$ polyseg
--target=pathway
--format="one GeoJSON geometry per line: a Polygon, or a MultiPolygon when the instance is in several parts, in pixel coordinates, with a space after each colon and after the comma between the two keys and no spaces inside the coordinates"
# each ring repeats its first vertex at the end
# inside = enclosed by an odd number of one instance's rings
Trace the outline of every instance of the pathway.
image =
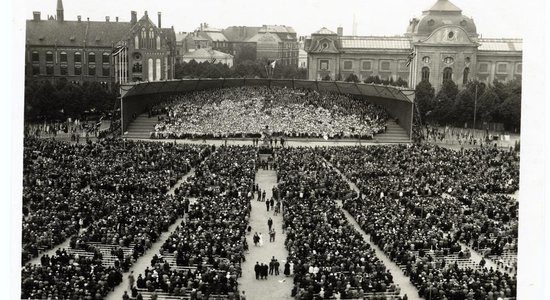
{"type": "MultiPolygon", "coordinates": [[[[248,299],[294,299],[290,296],[293,285],[293,281],[292,277],[284,277],[283,272],[288,252],[284,246],[286,235],[282,233],[282,212],[275,217],[272,212],[266,210],[265,202],[261,202],[256,200],[252,200],[252,207],[249,224],[252,228],[251,234],[247,236],[247,242],[249,246],[249,251],[246,255],[246,261],[242,263],[242,277],[238,279],[240,291],[245,291],[248,299]],[[255,280],[254,266],[256,262],[268,264],[273,255],[280,263],[280,276],[268,276],[268,280],[255,280]],[[273,221],[273,227],[276,232],[276,238],[274,243],[269,242],[268,228],[267,221],[270,216],[273,221]],[[253,239],[254,232],[262,233],[264,244],[262,247],[254,246],[253,239]]],[[[272,189],[277,183],[276,172],[272,170],[259,170],[256,175],[256,181],[262,191],[266,190],[266,199],[270,199],[272,195],[272,189]]]]}
{"type": "MultiPolygon", "coordinates": [[[[349,212],[342,208],[342,201],[336,201],[338,206],[341,208],[348,221],[362,236],[365,242],[370,245],[372,249],[374,249],[376,255],[384,264],[393,277],[393,281],[400,287],[400,296],[402,297],[406,294],[409,300],[420,299],[424,299],[419,296],[418,291],[410,281],[409,277],[405,276],[401,268],[388,257],[376,244],[372,243],[370,235],[363,231],[360,226],[349,212]]],[[[358,193],[359,193],[358,187],[336,168],[332,166],[331,162],[326,161],[335,171],[341,175],[343,179],[347,182],[351,189],[358,193]]]]}
{"type": "MultiPolygon", "coordinates": [[[[133,264],[128,272],[123,273],[123,281],[112,292],[107,295],[106,299],[121,300],[125,290],[130,294],[128,279],[129,272],[134,271],[134,278],[137,279],[139,274],[144,274],[145,269],[150,266],[151,260],[155,254],[159,254],[162,245],[176,229],[177,227],[181,225],[185,217],[177,218],[176,222],[169,227],[168,231],[163,232],[152,246],[151,248],[145,251],[144,255],[137,259],[137,261],[133,264]]],[[[189,172],[176,183],[167,193],[169,195],[173,195],[176,188],[180,186],[189,177],[195,174],[195,170],[193,167],[189,172]]]]}

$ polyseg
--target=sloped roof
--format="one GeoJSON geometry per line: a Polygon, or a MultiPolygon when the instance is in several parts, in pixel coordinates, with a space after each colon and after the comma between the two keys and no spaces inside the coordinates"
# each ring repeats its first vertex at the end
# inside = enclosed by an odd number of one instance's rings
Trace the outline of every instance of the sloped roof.
{"type": "Polygon", "coordinates": [[[478,48],[478,50],[483,51],[507,51],[511,52],[516,51],[522,51],[522,39],[489,39],[479,39],[479,43],[481,44],[478,48]]]}
{"type": "Polygon", "coordinates": [[[226,59],[233,58],[233,56],[232,55],[208,48],[202,48],[191,52],[186,52],[183,56],[183,58],[198,59],[213,59],[211,58],[220,59],[226,59]]]}
{"type": "Polygon", "coordinates": [[[411,49],[410,40],[406,37],[377,37],[373,36],[365,37],[347,37],[345,36],[340,39],[342,48],[355,49],[411,49]]]}
{"type": "Polygon", "coordinates": [[[43,20],[37,21],[31,20],[27,20],[26,25],[26,36],[27,44],[34,45],[80,46],[84,41],[90,46],[101,46],[110,47],[122,39],[128,33],[132,26],[130,22],[123,22],[71,21],[43,20]]]}
{"type": "Polygon", "coordinates": [[[438,0],[431,8],[424,12],[459,12],[459,14],[462,10],[448,0],[438,0]]]}
{"type": "Polygon", "coordinates": [[[263,25],[259,31],[260,32],[282,33],[296,33],[296,32],[292,27],[283,25],[263,25]]]}
{"type": "Polygon", "coordinates": [[[248,42],[270,42],[277,43],[282,41],[278,35],[267,32],[265,33],[260,33],[260,32],[248,40],[248,42]]]}
{"type": "Polygon", "coordinates": [[[203,32],[210,40],[215,41],[228,41],[228,40],[225,35],[221,32],[205,31],[207,32],[203,32]]]}
{"type": "Polygon", "coordinates": [[[336,35],[336,33],[330,30],[325,27],[322,28],[316,32],[312,34],[325,35],[336,35]]]}
{"type": "Polygon", "coordinates": [[[229,41],[246,41],[248,40],[257,34],[261,28],[261,27],[238,26],[230,26],[223,30],[223,32],[226,37],[229,41]]]}

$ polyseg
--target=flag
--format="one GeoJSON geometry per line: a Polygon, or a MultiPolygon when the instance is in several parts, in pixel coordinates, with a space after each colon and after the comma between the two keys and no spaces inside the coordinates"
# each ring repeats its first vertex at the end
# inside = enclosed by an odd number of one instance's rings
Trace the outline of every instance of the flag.
{"type": "Polygon", "coordinates": [[[113,50],[113,57],[117,55],[124,50],[124,47],[123,46],[119,46],[113,50]]]}
{"type": "Polygon", "coordinates": [[[270,64],[272,69],[276,68],[275,67],[276,63],[277,60],[273,60],[275,61],[271,62],[271,64],[270,64]]]}
{"type": "Polygon", "coordinates": [[[409,67],[412,61],[415,56],[416,55],[414,51],[412,52],[408,55],[408,58],[406,66],[409,67]]]}

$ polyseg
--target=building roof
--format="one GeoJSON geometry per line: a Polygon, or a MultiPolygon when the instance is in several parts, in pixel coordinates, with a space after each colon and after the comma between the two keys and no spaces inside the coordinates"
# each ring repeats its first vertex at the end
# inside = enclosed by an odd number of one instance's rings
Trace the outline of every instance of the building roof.
{"type": "Polygon", "coordinates": [[[282,33],[286,33],[295,34],[296,32],[292,27],[283,25],[263,25],[259,31],[260,32],[282,33]]]}
{"type": "Polygon", "coordinates": [[[316,32],[312,34],[321,35],[336,35],[336,33],[330,30],[325,27],[322,28],[316,32]]]}
{"type": "Polygon", "coordinates": [[[485,51],[505,51],[509,52],[518,51],[522,51],[522,39],[490,39],[486,38],[484,39],[479,39],[479,43],[481,44],[478,48],[478,50],[485,51]]]}
{"type": "Polygon", "coordinates": [[[430,11],[428,12],[456,12],[460,13],[461,11],[462,10],[448,0],[438,0],[431,8],[424,12],[430,11]]]}
{"type": "Polygon", "coordinates": [[[188,52],[187,52],[182,56],[183,58],[196,59],[228,59],[233,58],[233,55],[232,55],[215,50],[213,50],[210,48],[202,48],[194,51],[188,52]]]}
{"type": "Polygon", "coordinates": [[[204,35],[206,35],[208,40],[215,41],[228,41],[228,40],[224,34],[220,31],[203,31],[204,35]]]}
{"type": "Polygon", "coordinates": [[[230,26],[223,30],[223,32],[226,37],[229,41],[246,41],[248,40],[257,34],[261,28],[261,27],[238,26],[230,26]]]}
{"type": "Polygon", "coordinates": [[[277,43],[281,42],[281,38],[276,34],[268,32],[262,33],[260,32],[248,40],[248,42],[271,43],[277,43]]]}
{"type": "Polygon", "coordinates": [[[410,39],[406,37],[386,37],[366,36],[362,37],[348,36],[344,36],[340,38],[342,48],[355,49],[411,49],[410,39]]]}
{"type": "Polygon", "coordinates": [[[123,38],[128,33],[132,26],[130,22],[123,22],[73,21],[41,20],[39,21],[27,20],[26,25],[26,40],[28,45],[44,45],[69,46],[77,46],[82,45],[85,41],[88,46],[107,47],[111,47],[123,38]]]}

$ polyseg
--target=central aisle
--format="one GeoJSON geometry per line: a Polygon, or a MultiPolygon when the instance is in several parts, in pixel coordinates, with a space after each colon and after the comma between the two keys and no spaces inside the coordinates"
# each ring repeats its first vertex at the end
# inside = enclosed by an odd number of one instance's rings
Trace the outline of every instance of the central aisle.
{"type": "MultiPolygon", "coordinates": [[[[293,277],[285,277],[283,272],[288,253],[284,245],[286,235],[282,233],[282,212],[275,217],[272,210],[267,211],[265,202],[258,201],[256,196],[252,201],[251,206],[250,225],[252,228],[251,233],[246,237],[249,247],[249,251],[246,255],[246,261],[242,263],[242,277],[238,279],[240,292],[245,291],[248,299],[294,299],[290,296],[293,285],[293,277]],[[273,275],[269,275],[266,280],[256,280],[254,269],[256,262],[260,263],[268,264],[273,256],[279,261],[280,265],[279,269],[281,273],[277,276],[273,275]],[[275,242],[269,242],[269,235],[268,220],[270,216],[273,221],[273,227],[276,231],[275,242]],[[255,232],[261,233],[264,241],[263,246],[255,246],[253,242],[253,237],[255,232]]],[[[272,195],[272,189],[277,183],[276,171],[270,170],[259,170],[256,175],[256,182],[261,190],[266,192],[266,199],[271,199],[272,195]]]]}

